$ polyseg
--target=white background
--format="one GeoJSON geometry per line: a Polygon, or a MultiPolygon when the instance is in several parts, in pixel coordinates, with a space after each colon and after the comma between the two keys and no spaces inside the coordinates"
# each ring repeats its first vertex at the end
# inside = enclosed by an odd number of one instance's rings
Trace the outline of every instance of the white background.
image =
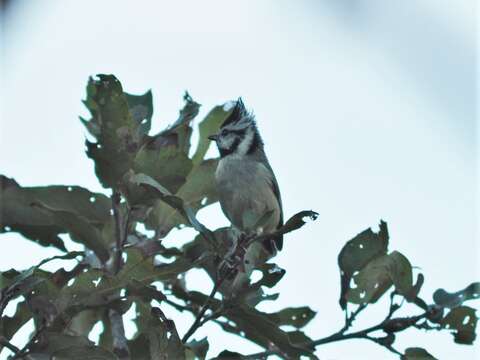
{"type": "MultiPolygon", "coordinates": [[[[251,1],[127,1],[15,1],[2,19],[0,172],[17,180],[21,185],[76,184],[102,192],[93,172],[93,164],[83,152],[86,132],[76,116],[88,114],[81,103],[88,76],[100,73],[115,73],[129,93],[142,93],[151,87],[154,95],[154,132],[175,121],[184,89],[203,105],[200,120],[212,106],[241,96],[256,115],[269,157],[279,181],[287,217],[300,210],[313,209],[321,213],[318,221],[289,236],[276,262],[288,272],[278,287],[281,294],[278,304],[265,303],[262,309],[271,311],[287,306],[309,305],[319,313],[305,331],[313,338],[324,337],[342,327],[343,315],[338,305],[339,279],[336,257],[344,242],[369,226],[376,228],[381,218],[388,222],[391,238],[390,249],[402,251],[427,277],[421,295],[429,302],[434,289],[457,290],[478,279],[478,180],[476,90],[477,20],[474,0],[377,1],[373,0],[251,1]]],[[[424,347],[441,359],[474,359],[475,347],[455,345],[447,332],[427,334],[412,330],[399,335],[395,346],[401,351],[410,346],[424,347]]],[[[1,235],[0,270],[29,265],[57,252],[38,246],[14,234],[1,235]]],[[[373,343],[359,340],[320,346],[316,354],[323,359],[397,359],[393,354],[373,343]]],[[[225,347],[246,353],[258,351],[258,347],[232,335],[222,334],[214,323],[199,330],[196,337],[209,335],[212,357],[225,347]]],[[[388,304],[381,302],[359,319],[358,328],[371,325],[383,318],[388,304]]],[[[211,227],[227,224],[217,204],[201,212],[199,218],[211,227]]],[[[209,291],[211,285],[200,272],[188,274],[195,288],[209,291]]],[[[193,319],[188,315],[178,316],[168,308],[167,312],[177,320],[178,331],[183,335],[193,319]]],[[[188,230],[170,236],[186,241],[194,234],[188,230]]],[[[26,341],[27,328],[13,342],[20,346],[26,341]]],[[[130,322],[126,333],[134,333],[130,322]]]]}

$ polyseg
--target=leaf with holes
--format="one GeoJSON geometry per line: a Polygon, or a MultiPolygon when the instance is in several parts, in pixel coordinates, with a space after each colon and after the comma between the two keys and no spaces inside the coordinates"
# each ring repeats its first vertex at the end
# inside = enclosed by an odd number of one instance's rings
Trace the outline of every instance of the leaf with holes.
{"type": "Polygon", "coordinates": [[[92,119],[88,121],[81,118],[82,122],[96,139],[95,143],[86,140],[87,154],[95,163],[95,171],[103,186],[107,188],[113,188],[118,186],[124,174],[131,168],[134,157],[145,136],[145,129],[134,117],[130,111],[128,101],[121,84],[115,76],[99,74],[96,79],[90,78],[87,85],[87,97],[84,103],[92,115],[92,119]]]}
{"type": "Polygon", "coordinates": [[[267,315],[270,320],[278,325],[278,326],[289,325],[296,327],[298,329],[303,327],[309,323],[313,319],[316,314],[309,306],[295,307],[286,308],[280,311],[275,313],[271,313],[267,315]]]}
{"type": "Polygon", "coordinates": [[[475,332],[478,319],[476,315],[476,310],[470,307],[464,306],[461,306],[454,308],[442,319],[441,324],[444,328],[451,330],[454,336],[454,342],[461,344],[473,344],[476,337],[476,333],[475,332]]]}
{"type": "Polygon", "coordinates": [[[129,110],[131,116],[139,125],[139,129],[142,135],[147,135],[151,128],[151,122],[153,114],[153,98],[152,93],[150,90],[145,93],[141,95],[135,95],[124,93],[126,98],[129,110]]]}
{"type": "Polygon", "coordinates": [[[97,257],[103,262],[106,262],[109,258],[108,244],[103,238],[101,233],[96,227],[89,223],[87,219],[75,213],[50,207],[40,202],[34,202],[34,207],[41,209],[50,215],[57,225],[68,231],[72,240],[81,243],[94,252],[97,257]]]}
{"type": "Polygon", "coordinates": [[[350,285],[345,298],[350,302],[357,304],[372,303],[376,302],[393,284],[397,292],[402,295],[410,293],[413,286],[412,281],[412,272],[410,262],[400,253],[395,251],[390,254],[378,257],[371,261],[358,273],[353,276],[353,280],[356,286],[350,285]]]}
{"type": "Polygon", "coordinates": [[[1,196],[0,207],[0,233],[13,231],[18,232],[27,238],[37,242],[44,246],[54,246],[62,250],[66,250],[62,241],[58,235],[67,232],[66,228],[61,227],[50,214],[31,205],[36,202],[40,202],[49,207],[61,210],[73,212],[85,218],[87,222],[93,225],[98,225],[108,221],[110,214],[111,202],[105,195],[91,192],[84,188],[75,186],[22,187],[13,179],[0,175],[0,192],[1,196]]]}
{"type": "Polygon", "coordinates": [[[389,240],[387,224],[381,220],[380,225],[380,231],[377,233],[373,232],[370,228],[359,234],[345,244],[338,257],[338,262],[341,273],[341,291],[339,303],[343,310],[345,309],[347,301],[347,292],[348,292],[351,279],[355,272],[359,271],[364,268],[367,264],[376,258],[386,254],[388,246],[388,238],[389,240]]]}

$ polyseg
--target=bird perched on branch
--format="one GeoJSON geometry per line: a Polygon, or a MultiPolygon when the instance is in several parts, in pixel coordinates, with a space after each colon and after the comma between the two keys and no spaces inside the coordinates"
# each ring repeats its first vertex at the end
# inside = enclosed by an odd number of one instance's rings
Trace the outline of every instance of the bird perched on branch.
{"type": "MultiPolygon", "coordinates": [[[[215,141],[220,153],[220,158],[215,175],[217,190],[221,207],[224,213],[231,223],[234,230],[247,236],[271,233],[283,225],[283,216],[281,196],[276,178],[264,151],[264,145],[252,113],[247,111],[241,98],[236,101],[233,109],[221,126],[217,134],[209,136],[210,140],[215,141]]],[[[262,244],[267,253],[264,259],[275,255],[277,251],[282,249],[283,243],[283,237],[279,236],[265,240],[262,244]]],[[[256,254],[254,262],[259,262],[256,254]]]]}

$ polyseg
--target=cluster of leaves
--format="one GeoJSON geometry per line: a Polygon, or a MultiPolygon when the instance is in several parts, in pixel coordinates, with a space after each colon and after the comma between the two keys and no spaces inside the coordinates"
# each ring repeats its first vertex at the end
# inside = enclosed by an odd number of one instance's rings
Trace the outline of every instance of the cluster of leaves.
{"type": "MultiPolygon", "coordinates": [[[[396,352],[393,345],[396,333],[410,327],[425,329],[444,329],[452,332],[456,342],[471,344],[475,337],[476,316],[474,310],[462,303],[479,296],[479,283],[453,294],[439,289],[434,295],[434,304],[429,305],[418,296],[424,277],[420,273],[413,284],[412,267],[405,256],[396,251],[388,253],[388,233],[386,224],[381,222],[379,234],[368,229],[346,243],[339,256],[341,275],[341,307],[347,314],[345,326],[329,337],[313,340],[301,330],[315,317],[315,311],[306,306],[290,307],[270,314],[256,308],[261,302],[277,300],[279,294],[270,292],[285,274],[285,270],[270,261],[256,267],[263,275],[257,282],[249,281],[231,298],[231,283],[241,271],[236,250],[230,229],[209,230],[196,219],[196,213],[202,208],[217,201],[213,178],[218,159],[205,159],[209,144],[207,136],[215,132],[229,113],[227,105],[214,107],[199,124],[199,142],[195,151],[191,151],[193,120],[198,114],[200,105],[187,94],[178,118],[172,125],[155,135],[149,135],[153,113],[152,94],[132,95],[124,92],[119,81],[113,75],[100,75],[95,79],[89,79],[85,104],[91,114],[91,119],[80,119],[95,141],[86,141],[88,156],[94,161],[96,174],[103,187],[111,190],[111,197],[76,186],[23,187],[7,176],[0,177],[0,232],[16,232],[41,245],[56,247],[65,254],[44,261],[24,271],[11,270],[0,273],[0,350],[7,347],[15,358],[44,359],[205,359],[209,348],[208,338],[189,340],[197,329],[208,321],[216,322],[223,330],[254,342],[265,349],[263,353],[243,355],[225,350],[216,359],[255,359],[274,354],[286,359],[315,358],[315,348],[325,343],[353,338],[369,339],[396,352]],[[393,287],[393,294],[419,306],[423,313],[409,318],[393,318],[398,306],[393,304],[386,319],[380,324],[358,332],[348,331],[355,318],[367,305],[375,302],[393,287]],[[183,275],[192,268],[202,268],[216,284],[210,294],[189,290],[183,275]],[[183,338],[177,331],[175,323],[164,315],[164,305],[193,314],[197,318],[183,338]],[[199,235],[179,248],[163,246],[162,240],[173,228],[193,227],[199,235]],[[32,318],[36,328],[27,344],[19,350],[10,340],[32,318]],[[134,305],[136,311],[134,321],[138,332],[130,339],[126,339],[122,315],[134,305]],[[74,260],[76,264],[69,272],[63,268],[50,272],[43,265],[53,259],[74,260]],[[74,241],[84,245],[85,252],[69,252],[59,234],[67,234],[74,241]],[[99,321],[104,328],[96,345],[87,336],[99,321]],[[20,299],[12,317],[4,315],[5,308],[13,299],[20,299]],[[386,337],[374,338],[370,333],[381,329],[386,337]],[[357,310],[348,314],[347,303],[358,304],[357,310]],[[149,237],[138,225],[154,231],[149,237]],[[222,301],[214,295],[218,292],[223,294],[222,301]]],[[[301,228],[305,217],[315,218],[315,212],[307,211],[293,216],[278,232],[283,234],[301,228]]],[[[406,360],[430,357],[424,349],[410,348],[402,355],[406,360]]],[[[245,239],[247,247],[262,238],[245,239]]]]}

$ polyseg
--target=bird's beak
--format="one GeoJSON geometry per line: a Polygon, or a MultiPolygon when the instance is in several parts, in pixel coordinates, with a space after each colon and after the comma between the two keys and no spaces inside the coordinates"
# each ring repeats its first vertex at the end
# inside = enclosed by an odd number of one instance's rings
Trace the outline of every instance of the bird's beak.
{"type": "Polygon", "coordinates": [[[218,135],[214,134],[216,135],[212,135],[208,136],[208,139],[213,141],[217,141],[218,137],[218,135]]]}

